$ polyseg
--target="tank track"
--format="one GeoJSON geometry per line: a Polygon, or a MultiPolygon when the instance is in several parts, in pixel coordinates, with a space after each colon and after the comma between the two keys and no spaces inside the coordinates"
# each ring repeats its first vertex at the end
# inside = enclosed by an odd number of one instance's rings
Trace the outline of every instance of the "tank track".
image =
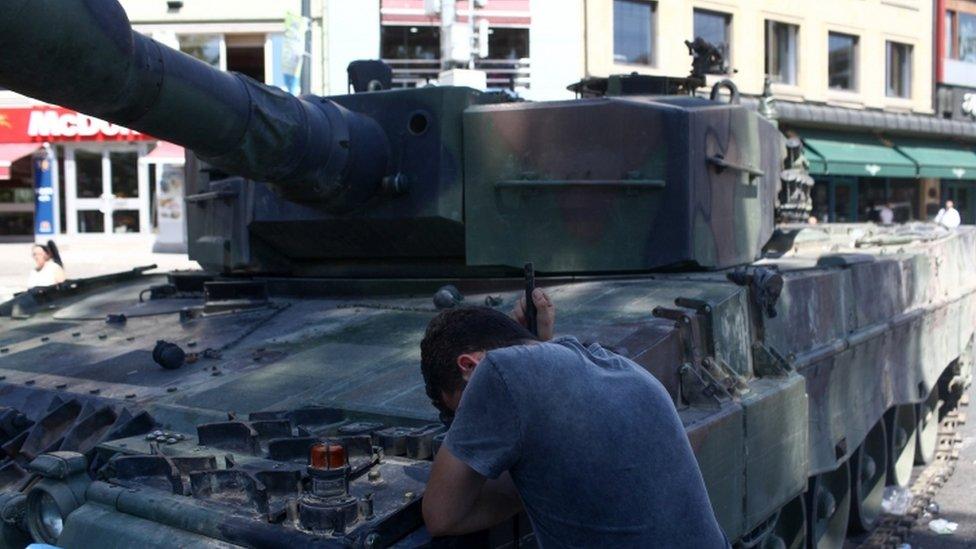
{"type": "Polygon", "coordinates": [[[959,399],[958,406],[947,412],[940,422],[936,451],[933,461],[921,471],[910,487],[913,497],[909,511],[903,515],[883,514],[871,534],[859,547],[866,549],[896,549],[909,541],[913,527],[924,516],[927,507],[941,488],[954,473],[959,456],[959,452],[956,446],[963,440],[957,428],[965,423],[966,415],[962,408],[968,406],[969,402],[968,394],[959,399]]]}

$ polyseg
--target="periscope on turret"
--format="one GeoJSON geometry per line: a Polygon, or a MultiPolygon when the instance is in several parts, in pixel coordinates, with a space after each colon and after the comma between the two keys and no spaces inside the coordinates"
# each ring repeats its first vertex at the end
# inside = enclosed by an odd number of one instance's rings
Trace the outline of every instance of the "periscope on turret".
{"type": "MultiPolygon", "coordinates": [[[[723,61],[708,44],[690,43],[695,68],[687,78],[620,76],[577,82],[575,100],[532,103],[462,87],[379,90],[335,97],[294,97],[233,73],[223,73],[134,32],[115,0],[12,0],[0,15],[0,86],[187,147],[188,252],[206,270],[159,274],[145,268],[33,290],[0,305],[0,512],[0,544],[20,547],[33,540],[63,546],[415,546],[428,541],[419,508],[431,460],[446,429],[423,391],[417,344],[438,307],[483,304],[508,310],[525,293],[525,263],[561,310],[557,329],[614,349],[644,366],[668,388],[695,452],[717,517],[729,539],[747,545],[840,547],[848,531],[870,530],[878,521],[885,484],[907,484],[913,463],[932,459],[939,412],[954,407],[970,379],[975,308],[976,231],[968,227],[780,224],[809,215],[809,180],[798,144],[785,141],[772,122],[738,102],[734,84],[721,82],[707,99],[694,93],[723,61]]],[[[525,516],[461,542],[501,547],[533,538],[525,516]]]]}

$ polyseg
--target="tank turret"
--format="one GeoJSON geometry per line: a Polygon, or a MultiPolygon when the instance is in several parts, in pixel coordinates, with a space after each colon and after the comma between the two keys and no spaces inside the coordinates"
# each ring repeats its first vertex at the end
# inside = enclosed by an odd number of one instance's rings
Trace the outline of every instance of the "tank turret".
{"type": "Polygon", "coordinates": [[[0,15],[0,85],[186,146],[201,160],[188,163],[188,228],[190,256],[211,270],[325,276],[462,276],[517,273],[524,261],[533,261],[542,273],[633,272],[678,268],[721,268],[753,261],[772,232],[782,148],[776,127],[741,105],[686,96],[607,96],[555,102],[513,102],[503,96],[457,87],[434,87],[370,92],[344,96],[297,98],[238,74],[222,72],[133,31],[116,0],[17,0],[0,15]]]}

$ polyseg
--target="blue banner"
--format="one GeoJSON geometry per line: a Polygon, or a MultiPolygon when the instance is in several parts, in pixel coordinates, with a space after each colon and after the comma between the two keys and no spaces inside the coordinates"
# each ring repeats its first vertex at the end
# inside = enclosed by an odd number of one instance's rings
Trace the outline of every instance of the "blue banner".
{"type": "Polygon", "coordinates": [[[55,234],[55,218],[53,176],[52,171],[53,165],[50,148],[45,147],[35,153],[33,160],[33,169],[35,189],[35,236],[47,236],[55,234]]]}

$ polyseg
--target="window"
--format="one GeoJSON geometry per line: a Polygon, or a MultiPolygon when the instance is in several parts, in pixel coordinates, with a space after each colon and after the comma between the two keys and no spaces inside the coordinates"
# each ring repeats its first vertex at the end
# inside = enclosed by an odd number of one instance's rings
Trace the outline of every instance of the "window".
{"type": "Polygon", "coordinates": [[[652,65],[656,62],[654,45],[655,41],[656,3],[636,0],[614,0],[613,9],[613,16],[614,62],[618,63],[652,65]]]}
{"type": "Polygon", "coordinates": [[[259,82],[274,82],[274,78],[268,80],[265,68],[265,48],[268,35],[260,34],[192,34],[190,35],[178,35],[179,49],[184,52],[216,68],[240,73],[248,76],[259,82]]]}
{"type": "Polygon", "coordinates": [[[958,13],[958,22],[957,37],[958,42],[956,49],[958,59],[969,62],[976,62],[976,15],[965,13],[958,13]]]}
{"type": "Polygon", "coordinates": [[[765,71],[770,77],[773,82],[793,85],[797,84],[797,44],[798,26],[774,21],[767,20],[765,31],[766,46],[765,63],[765,71]]]}
{"type": "Polygon", "coordinates": [[[490,59],[504,59],[513,60],[529,58],[529,29],[525,28],[491,28],[489,31],[488,43],[489,43],[488,51],[490,59]]]}
{"type": "Polygon", "coordinates": [[[34,229],[34,217],[33,210],[29,212],[0,212],[0,235],[33,235],[34,229]]]}
{"type": "Polygon", "coordinates": [[[946,10],[944,24],[944,54],[946,58],[955,59],[956,52],[954,50],[956,40],[955,21],[956,19],[955,12],[951,10],[946,10]]]}
{"type": "Polygon", "coordinates": [[[858,37],[839,33],[829,33],[828,50],[828,71],[829,87],[833,89],[848,90],[856,90],[857,53],[858,37]]]}
{"type": "Polygon", "coordinates": [[[858,179],[858,189],[857,194],[858,210],[857,221],[868,221],[879,222],[882,207],[887,206],[893,211],[895,223],[902,223],[914,220],[920,199],[921,189],[918,180],[897,178],[873,178],[863,177],[858,179]]]}
{"type": "Polygon", "coordinates": [[[109,160],[111,167],[111,193],[117,198],[138,198],[138,152],[109,152],[109,160]]]}
{"type": "Polygon", "coordinates": [[[250,77],[259,82],[266,82],[265,61],[265,46],[266,36],[261,34],[253,35],[242,34],[238,35],[225,35],[226,59],[226,66],[227,70],[241,73],[250,77]]]}
{"type": "Polygon", "coordinates": [[[731,60],[730,35],[731,21],[732,15],[713,11],[695,9],[693,25],[694,27],[694,38],[701,38],[718,48],[722,53],[727,63],[731,60]]]}
{"type": "Polygon", "coordinates": [[[438,60],[440,56],[440,28],[431,26],[405,26],[383,25],[381,29],[381,57],[385,59],[405,59],[438,60]]]}
{"type": "Polygon", "coordinates": [[[856,195],[857,209],[855,221],[869,221],[878,222],[880,219],[879,210],[881,206],[886,205],[887,201],[887,180],[870,177],[857,178],[857,191],[856,195]]]}
{"type": "Polygon", "coordinates": [[[476,61],[476,68],[486,71],[488,87],[492,89],[514,89],[527,86],[527,69],[522,70],[523,64],[519,61],[529,57],[529,28],[490,28],[488,36],[488,59],[476,61]]]}
{"type": "Polygon", "coordinates": [[[114,210],[112,213],[112,225],[114,233],[134,233],[139,231],[139,210],[114,210]]]}
{"type": "Polygon", "coordinates": [[[35,192],[33,188],[14,188],[0,188],[0,203],[29,204],[33,205],[35,201],[35,192]]]}
{"type": "Polygon", "coordinates": [[[105,216],[100,210],[80,210],[77,212],[78,232],[83,233],[104,233],[104,220],[105,216]]]}
{"type": "Polygon", "coordinates": [[[100,153],[78,150],[75,153],[76,187],[76,198],[100,198],[103,194],[103,185],[102,156],[100,153]]]}
{"type": "Polygon", "coordinates": [[[895,215],[894,220],[898,223],[902,223],[914,220],[917,209],[920,202],[922,189],[917,180],[911,179],[889,179],[888,184],[888,200],[895,215]]]}
{"type": "Polygon", "coordinates": [[[911,98],[912,58],[912,45],[888,41],[886,57],[886,95],[890,97],[911,98]]]}
{"type": "Polygon", "coordinates": [[[946,57],[967,62],[976,63],[976,14],[952,11],[946,11],[945,22],[946,57]]]}
{"type": "Polygon", "coordinates": [[[221,41],[222,37],[219,35],[180,35],[178,38],[180,51],[198,59],[210,65],[215,68],[221,68],[221,41]]]}

